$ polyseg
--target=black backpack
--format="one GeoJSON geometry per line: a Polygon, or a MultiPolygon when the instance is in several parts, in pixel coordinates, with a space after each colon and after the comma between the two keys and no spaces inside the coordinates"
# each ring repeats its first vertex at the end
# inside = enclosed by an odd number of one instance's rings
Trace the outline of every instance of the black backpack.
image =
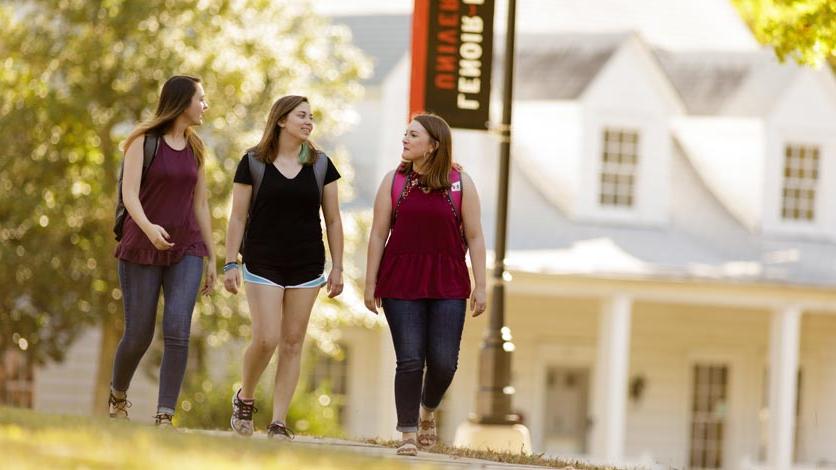
{"type": "MultiPolygon", "coordinates": [[[[249,223],[262,180],[266,169],[266,164],[257,158],[254,151],[250,150],[246,153],[250,173],[253,184],[247,220],[239,251],[243,253],[249,223]]],[[[325,175],[327,170],[327,157],[325,153],[321,151],[317,151],[316,159],[313,164],[313,168],[316,182],[319,190],[320,204],[322,199],[325,175]]]]}
{"type": "MultiPolygon", "coordinates": [[[[123,235],[123,228],[124,222],[127,212],[123,202],[122,193],[122,184],[124,168],[124,157],[123,159],[117,183],[117,203],[115,213],[115,223],[113,229],[116,241],[120,241],[123,235]]],[[[157,152],[159,146],[160,136],[155,134],[145,134],[143,144],[143,163],[140,184],[152,162],[157,152]]]]}

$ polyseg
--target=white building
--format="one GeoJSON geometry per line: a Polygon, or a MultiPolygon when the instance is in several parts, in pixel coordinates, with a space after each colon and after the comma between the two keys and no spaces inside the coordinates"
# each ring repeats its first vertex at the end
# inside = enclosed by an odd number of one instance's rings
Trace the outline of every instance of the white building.
{"type": "MultiPolygon", "coordinates": [[[[535,452],[621,463],[652,463],[679,468],[807,468],[836,466],[836,448],[830,445],[836,432],[836,369],[832,365],[836,356],[836,211],[827,203],[836,189],[836,84],[831,72],[778,63],[771,53],[760,49],[729,3],[721,2],[587,0],[519,1],[520,26],[516,63],[508,263],[513,279],[509,286],[506,317],[517,347],[513,357],[514,403],[532,432],[535,452]]],[[[396,165],[407,115],[409,48],[392,66],[390,30],[386,56],[377,53],[377,45],[361,45],[383,65],[363,103],[362,121],[345,140],[360,171],[356,184],[368,203],[383,174],[396,165]]],[[[391,384],[394,362],[388,332],[353,331],[345,340],[350,352],[348,429],[355,435],[394,435],[394,409],[391,384]]],[[[489,247],[493,245],[498,142],[485,132],[454,131],[454,155],[476,181],[483,204],[484,227],[489,247]]],[[[474,407],[478,351],[487,318],[467,321],[458,375],[443,406],[442,435],[449,440],[474,407]]],[[[409,16],[355,17],[334,19],[350,26],[358,38],[369,38],[409,16]]]]}

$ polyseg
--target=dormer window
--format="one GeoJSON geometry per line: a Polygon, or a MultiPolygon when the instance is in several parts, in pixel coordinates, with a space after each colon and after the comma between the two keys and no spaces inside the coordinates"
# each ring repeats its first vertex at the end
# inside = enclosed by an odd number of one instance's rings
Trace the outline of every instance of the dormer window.
{"type": "Polygon", "coordinates": [[[604,130],[603,138],[600,194],[599,199],[601,205],[628,208],[633,207],[635,200],[635,186],[638,163],[638,132],[634,130],[609,128],[604,130]]]}
{"type": "Polygon", "coordinates": [[[816,189],[819,173],[819,150],[818,146],[792,144],[788,144],[785,149],[784,177],[783,190],[782,215],[784,220],[805,221],[812,222],[815,218],[815,203],[816,189]]]}

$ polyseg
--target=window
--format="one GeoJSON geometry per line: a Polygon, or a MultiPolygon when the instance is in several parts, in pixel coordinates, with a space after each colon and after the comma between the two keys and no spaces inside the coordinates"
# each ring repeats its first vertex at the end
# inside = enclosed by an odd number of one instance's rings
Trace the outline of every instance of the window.
{"type": "Polygon", "coordinates": [[[31,362],[22,351],[15,349],[10,349],[4,352],[0,352],[0,404],[10,406],[30,408],[33,406],[33,368],[31,362]]]}
{"type": "Polygon", "coordinates": [[[620,129],[605,129],[603,139],[602,164],[600,194],[600,202],[601,206],[632,207],[635,199],[635,184],[638,161],[638,147],[639,137],[636,131],[620,129]]]}
{"type": "Polygon", "coordinates": [[[549,453],[562,454],[584,454],[587,450],[587,436],[589,429],[588,415],[589,389],[589,368],[561,367],[549,367],[546,371],[546,396],[543,437],[544,446],[549,453]]]}
{"type": "Polygon", "coordinates": [[[782,215],[783,219],[803,221],[813,221],[815,217],[815,200],[819,169],[819,147],[800,145],[786,145],[785,152],[782,215]]]}
{"type": "Polygon", "coordinates": [[[696,364],[693,369],[693,400],[692,407],[690,464],[691,470],[718,469],[723,467],[723,451],[727,395],[728,373],[728,366],[719,364],[696,364]]]}

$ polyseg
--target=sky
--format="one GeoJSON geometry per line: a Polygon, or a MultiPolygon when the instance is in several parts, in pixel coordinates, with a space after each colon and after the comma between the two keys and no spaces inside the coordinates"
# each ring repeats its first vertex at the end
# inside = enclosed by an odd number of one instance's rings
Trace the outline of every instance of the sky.
{"type": "MultiPolygon", "coordinates": [[[[759,48],[745,24],[740,18],[729,0],[517,0],[517,33],[601,33],[635,31],[651,44],[672,50],[727,50],[750,51],[759,48]]],[[[414,0],[310,0],[316,12],[329,16],[380,14],[411,14],[414,0]]],[[[495,29],[500,36],[504,32],[507,0],[495,0],[495,29]]]]}
{"type": "Polygon", "coordinates": [[[413,0],[310,0],[314,10],[321,14],[331,16],[355,15],[376,14],[411,14],[413,6],[413,0]]]}

